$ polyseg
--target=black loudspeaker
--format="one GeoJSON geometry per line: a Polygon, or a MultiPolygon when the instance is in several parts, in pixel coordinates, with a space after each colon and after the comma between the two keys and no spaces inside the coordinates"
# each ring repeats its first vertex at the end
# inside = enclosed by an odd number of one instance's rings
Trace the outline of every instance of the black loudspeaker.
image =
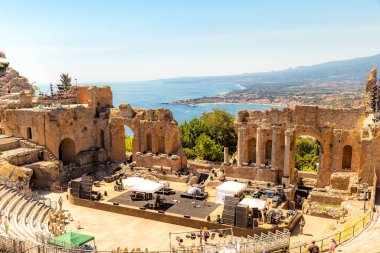
{"type": "Polygon", "coordinates": [[[118,205],[120,204],[116,202],[114,203],[112,204],[114,205],[118,205]]]}
{"type": "Polygon", "coordinates": [[[184,215],[184,218],[191,218],[191,216],[189,215],[184,215]]]}
{"type": "Polygon", "coordinates": [[[140,207],[140,210],[146,210],[146,208],[144,207],[140,207]]]}
{"type": "Polygon", "coordinates": [[[165,212],[166,211],[158,210],[158,213],[164,214],[165,212]]]}
{"type": "Polygon", "coordinates": [[[252,217],[255,218],[260,218],[260,210],[259,212],[258,208],[252,208],[252,217]]]}

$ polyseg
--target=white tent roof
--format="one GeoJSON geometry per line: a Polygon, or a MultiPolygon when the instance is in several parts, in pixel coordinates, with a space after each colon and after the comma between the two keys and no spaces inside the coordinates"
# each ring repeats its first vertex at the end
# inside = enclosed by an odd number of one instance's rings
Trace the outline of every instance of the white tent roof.
{"type": "Polygon", "coordinates": [[[217,187],[216,186],[216,190],[220,192],[231,193],[235,194],[240,192],[247,186],[244,184],[232,181],[228,181],[226,182],[225,182],[221,185],[217,187]]]}
{"type": "Polygon", "coordinates": [[[164,185],[160,183],[157,183],[153,181],[149,180],[144,180],[141,184],[135,185],[131,188],[131,191],[135,191],[149,193],[153,193],[161,189],[164,185]]]}
{"type": "Polygon", "coordinates": [[[245,198],[238,204],[241,204],[248,205],[250,209],[251,208],[259,208],[257,209],[262,210],[264,209],[266,205],[266,201],[262,200],[263,199],[253,198],[245,198]]]}
{"type": "Polygon", "coordinates": [[[129,177],[131,178],[123,179],[122,182],[124,187],[127,186],[133,186],[137,185],[142,184],[144,183],[145,179],[137,177],[129,177]]]}

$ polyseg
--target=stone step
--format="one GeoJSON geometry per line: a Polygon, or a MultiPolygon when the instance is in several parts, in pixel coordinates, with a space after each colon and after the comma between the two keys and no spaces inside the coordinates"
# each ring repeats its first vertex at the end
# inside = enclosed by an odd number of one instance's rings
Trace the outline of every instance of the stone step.
{"type": "Polygon", "coordinates": [[[0,138],[0,151],[3,152],[9,150],[11,150],[19,148],[19,140],[15,138],[11,138],[7,137],[9,138],[0,138]]]}
{"type": "Polygon", "coordinates": [[[8,150],[4,152],[0,155],[0,159],[4,159],[8,161],[10,163],[16,165],[22,165],[32,163],[36,161],[38,161],[38,151],[37,149],[25,148],[15,148],[17,149],[8,150]]]}

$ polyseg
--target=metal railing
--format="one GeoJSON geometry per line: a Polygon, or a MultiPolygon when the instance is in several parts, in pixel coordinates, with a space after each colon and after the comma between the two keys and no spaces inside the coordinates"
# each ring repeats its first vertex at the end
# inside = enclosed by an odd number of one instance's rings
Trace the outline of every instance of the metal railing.
{"type": "MultiPolygon", "coordinates": [[[[336,246],[340,245],[341,244],[358,235],[361,231],[367,227],[372,220],[373,216],[373,213],[372,208],[369,208],[369,211],[366,212],[362,218],[353,225],[348,228],[344,229],[344,230],[329,236],[319,240],[315,240],[315,244],[319,247],[320,251],[325,251],[329,249],[330,247],[330,241],[333,237],[336,242],[336,246]]],[[[308,252],[307,247],[311,244],[303,243],[300,245],[290,247],[289,251],[292,253],[304,253],[308,252]]]]}

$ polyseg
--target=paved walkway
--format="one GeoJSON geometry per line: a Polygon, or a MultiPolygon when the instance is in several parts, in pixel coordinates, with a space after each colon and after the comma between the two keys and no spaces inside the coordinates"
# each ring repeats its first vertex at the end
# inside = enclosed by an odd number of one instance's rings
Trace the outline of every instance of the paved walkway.
{"type": "Polygon", "coordinates": [[[380,209],[380,188],[377,188],[376,197],[376,202],[375,200],[377,212],[374,214],[374,218],[368,228],[364,230],[361,234],[337,248],[336,252],[342,252],[347,253],[351,252],[358,253],[380,253],[380,219],[379,215],[380,209]]]}
{"type": "Polygon", "coordinates": [[[74,220],[67,225],[66,229],[95,236],[98,250],[110,250],[115,249],[119,246],[123,248],[127,246],[130,251],[135,248],[154,250],[169,250],[169,232],[173,232],[194,231],[194,229],[182,226],[130,216],[108,212],[100,210],[87,208],[70,204],[66,199],[66,193],[59,193],[45,192],[39,191],[46,196],[57,201],[60,195],[64,198],[63,209],[71,213],[74,220]],[[79,220],[81,229],[75,228],[79,220]]]}

